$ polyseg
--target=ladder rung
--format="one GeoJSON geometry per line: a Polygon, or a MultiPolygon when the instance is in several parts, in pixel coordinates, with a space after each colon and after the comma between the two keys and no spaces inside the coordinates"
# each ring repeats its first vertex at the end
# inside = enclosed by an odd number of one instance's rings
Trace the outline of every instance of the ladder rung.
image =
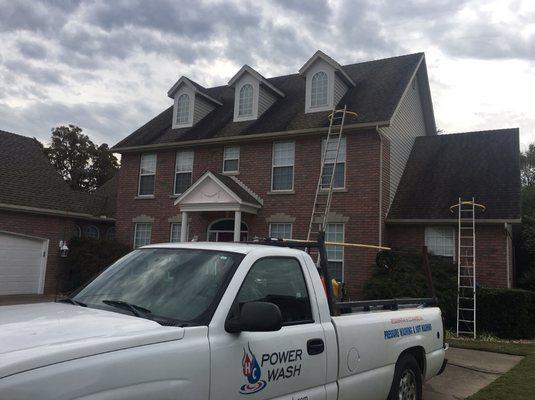
{"type": "Polygon", "coordinates": [[[459,285],[459,288],[472,289],[474,289],[474,287],[472,286],[459,285]]]}
{"type": "Polygon", "coordinates": [[[473,245],[460,245],[461,248],[473,248],[473,245]]]}
{"type": "Polygon", "coordinates": [[[472,320],[468,320],[460,319],[457,321],[465,323],[469,323],[474,324],[474,321],[472,320]]]}
{"type": "Polygon", "coordinates": [[[459,310],[471,311],[475,311],[474,310],[473,308],[465,308],[459,307],[459,310]]]}
{"type": "Polygon", "coordinates": [[[474,298],[470,297],[458,297],[459,299],[464,300],[472,300],[473,302],[474,298]]]}
{"type": "Polygon", "coordinates": [[[472,275],[460,275],[461,278],[473,278],[476,276],[472,275]]]}
{"type": "Polygon", "coordinates": [[[473,335],[474,333],[475,332],[467,331],[463,331],[459,330],[458,333],[461,334],[468,334],[473,335]]]}

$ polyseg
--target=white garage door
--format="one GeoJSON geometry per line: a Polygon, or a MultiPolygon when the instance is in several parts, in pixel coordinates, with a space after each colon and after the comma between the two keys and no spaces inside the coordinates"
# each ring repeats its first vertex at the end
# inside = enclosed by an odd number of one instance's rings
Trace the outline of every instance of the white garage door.
{"type": "Polygon", "coordinates": [[[42,293],[43,289],[44,274],[46,259],[45,257],[47,241],[43,240],[30,238],[7,233],[0,232],[0,295],[19,294],[42,293]]]}

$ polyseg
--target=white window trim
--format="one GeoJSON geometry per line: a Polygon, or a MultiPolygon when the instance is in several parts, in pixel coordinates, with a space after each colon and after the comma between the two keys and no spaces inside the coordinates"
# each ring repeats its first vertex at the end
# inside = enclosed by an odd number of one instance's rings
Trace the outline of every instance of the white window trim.
{"type": "Polygon", "coordinates": [[[310,67],[306,73],[306,84],[305,109],[305,113],[310,113],[323,111],[332,110],[334,106],[334,87],[335,73],[334,69],[322,60],[318,60],[310,67]],[[318,72],[325,72],[327,75],[327,104],[324,106],[311,106],[311,91],[312,77],[318,72]]]}
{"type": "Polygon", "coordinates": [[[275,141],[272,145],[272,158],[271,179],[271,183],[270,192],[277,193],[293,192],[295,185],[295,141],[275,141]],[[280,165],[274,166],[275,148],[275,144],[280,143],[290,143],[290,142],[294,144],[294,160],[293,164],[284,165],[280,165]],[[274,169],[277,167],[288,167],[293,166],[292,177],[292,187],[289,189],[273,189],[273,183],[274,169]]]}
{"type": "Polygon", "coordinates": [[[233,121],[236,122],[254,120],[258,118],[259,94],[260,88],[259,81],[251,75],[247,73],[236,83],[235,87],[234,112],[234,116],[233,121]],[[241,88],[246,84],[250,84],[253,89],[253,101],[252,114],[240,116],[239,113],[239,96],[241,88]]]}
{"type": "Polygon", "coordinates": [[[139,165],[139,169],[138,186],[137,197],[142,198],[152,198],[154,197],[156,182],[156,178],[157,164],[158,158],[156,153],[144,153],[140,155],[139,165]],[[155,169],[154,174],[146,174],[142,174],[142,160],[143,156],[152,155],[154,154],[155,158],[155,169]],[[151,176],[153,175],[155,176],[154,182],[153,193],[151,194],[140,194],[141,184],[141,177],[144,176],[151,176]]]}
{"type": "MultiPolygon", "coordinates": [[[[346,136],[342,136],[342,140],[346,141],[345,142],[345,160],[343,161],[338,161],[334,164],[336,169],[336,164],[344,164],[344,182],[343,187],[334,187],[333,185],[333,190],[336,191],[342,191],[346,189],[347,187],[347,153],[348,155],[347,146],[347,138],[346,136]]],[[[324,150],[324,146],[328,145],[327,144],[327,138],[323,138],[321,144],[321,151],[320,160],[323,156],[324,150]]],[[[322,190],[326,190],[328,189],[324,189],[322,190]]]]}
{"type": "MultiPolygon", "coordinates": [[[[428,229],[445,228],[450,229],[453,235],[453,252],[452,250],[453,257],[452,255],[453,262],[456,262],[457,258],[458,245],[457,240],[458,240],[456,232],[457,231],[454,226],[443,226],[431,225],[427,225],[424,229],[424,243],[429,253],[430,250],[428,244],[428,229]]],[[[449,255],[445,256],[440,254],[436,254],[439,256],[446,257],[450,257],[449,255]]]]}
{"type": "Polygon", "coordinates": [[[193,183],[193,171],[195,155],[194,150],[183,150],[181,151],[177,151],[175,155],[175,172],[173,178],[174,178],[173,189],[173,195],[179,195],[183,193],[181,192],[182,193],[177,193],[176,188],[176,177],[178,173],[191,173],[191,180],[190,187],[193,183]],[[191,171],[177,171],[178,154],[180,153],[184,153],[185,152],[191,152],[192,154],[192,160],[191,171]]]}
{"type": "Polygon", "coordinates": [[[241,151],[240,146],[225,146],[223,150],[223,156],[222,173],[231,175],[233,174],[237,174],[239,173],[240,163],[240,159],[241,151]],[[235,170],[229,171],[225,171],[225,161],[230,161],[233,160],[237,160],[238,162],[237,169],[235,170]],[[237,148],[238,150],[238,154],[237,158],[226,158],[225,152],[227,148],[237,148]]]}
{"type": "Polygon", "coordinates": [[[172,128],[175,129],[193,126],[193,119],[195,106],[195,102],[196,98],[195,93],[191,89],[184,85],[183,85],[181,89],[176,92],[174,99],[172,128]],[[187,94],[189,97],[189,113],[188,122],[177,124],[177,117],[178,101],[179,97],[184,94],[187,94]]]}
{"type": "MultiPolygon", "coordinates": [[[[341,262],[342,264],[342,281],[345,282],[345,249],[342,245],[342,260],[333,260],[333,262],[341,262]]],[[[346,224],[345,223],[337,222],[328,222],[327,225],[332,224],[342,225],[342,242],[345,242],[345,228],[346,224]]],[[[327,256],[327,262],[329,262],[329,260],[327,256]]],[[[328,251],[327,254],[328,255],[328,251]]]]}
{"type": "Polygon", "coordinates": [[[134,224],[134,231],[133,244],[133,248],[136,249],[140,247],[142,247],[151,243],[152,237],[152,223],[148,222],[138,222],[134,224]],[[145,244],[138,247],[136,247],[136,239],[138,231],[138,226],[141,225],[150,225],[150,229],[149,242],[148,244],[145,244]]]}
{"type": "Polygon", "coordinates": [[[272,232],[272,225],[289,225],[290,227],[290,235],[289,239],[293,238],[293,223],[289,222],[272,222],[270,223],[269,224],[269,237],[273,237],[272,232]]]}

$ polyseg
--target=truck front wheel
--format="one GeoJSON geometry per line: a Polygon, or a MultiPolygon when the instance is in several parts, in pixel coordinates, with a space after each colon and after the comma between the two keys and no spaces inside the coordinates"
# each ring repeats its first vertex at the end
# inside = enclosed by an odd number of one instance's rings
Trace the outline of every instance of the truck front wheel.
{"type": "Polygon", "coordinates": [[[422,400],[422,378],[420,369],[416,360],[411,354],[405,354],[400,357],[397,363],[390,393],[388,399],[391,400],[422,400]]]}

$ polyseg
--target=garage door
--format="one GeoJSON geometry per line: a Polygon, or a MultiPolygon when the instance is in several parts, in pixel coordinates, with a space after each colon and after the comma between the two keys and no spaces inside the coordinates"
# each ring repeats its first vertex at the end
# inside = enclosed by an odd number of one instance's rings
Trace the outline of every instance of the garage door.
{"type": "Polygon", "coordinates": [[[42,293],[46,257],[44,257],[47,241],[43,240],[30,238],[7,233],[0,232],[0,295],[19,294],[42,293]]]}

